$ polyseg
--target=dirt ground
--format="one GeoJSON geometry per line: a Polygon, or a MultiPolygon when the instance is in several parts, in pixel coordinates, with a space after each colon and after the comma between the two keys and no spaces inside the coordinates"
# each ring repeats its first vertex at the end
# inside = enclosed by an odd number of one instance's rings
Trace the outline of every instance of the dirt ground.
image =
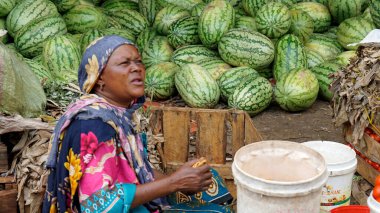
{"type": "Polygon", "coordinates": [[[283,110],[278,106],[273,104],[263,112],[253,117],[252,118],[254,125],[261,134],[264,140],[285,140],[297,142],[302,142],[314,140],[326,140],[344,143],[344,140],[341,127],[338,128],[333,125],[332,120],[332,110],[328,102],[317,100],[312,107],[305,111],[297,113],[290,113],[283,110]]]}

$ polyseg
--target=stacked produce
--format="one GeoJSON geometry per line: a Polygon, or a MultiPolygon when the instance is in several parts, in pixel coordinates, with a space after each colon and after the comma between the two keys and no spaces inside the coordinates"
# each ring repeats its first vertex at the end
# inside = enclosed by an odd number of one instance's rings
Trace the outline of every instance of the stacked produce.
{"type": "Polygon", "coordinates": [[[147,69],[146,84],[146,95],[152,99],[165,100],[179,94],[189,107],[211,108],[222,101],[232,108],[243,109],[253,115],[262,111],[274,101],[286,111],[300,111],[309,108],[314,102],[319,94],[324,99],[330,101],[332,96],[329,86],[333,79],[329,76],[346,66],[354,55],[356,47],[348,44],[359,42],[380,22],[376,21],[380,15],[380,5],[374,0],[372,5],[366,0],[241,0],[65,0],[0,0],[0,27],[8,31],[7,35],[2,37],[0,41],[7,44],[9,51],[14,51],[29,65],[31,70],[44,82],[75,82],[81,54],[93,40],[105,35],[115,34],[128,38],[137,44],[147,69]]]}

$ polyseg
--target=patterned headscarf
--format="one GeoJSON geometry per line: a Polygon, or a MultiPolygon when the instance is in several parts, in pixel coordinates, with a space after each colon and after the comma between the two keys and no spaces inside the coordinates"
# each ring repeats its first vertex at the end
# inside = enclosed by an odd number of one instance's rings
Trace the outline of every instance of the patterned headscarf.
{"type": "Polygon", "coordinates": [[[90,93],[97,81],[108,61],[112,53],[120,46],[126,44],[135,46],[137,48],[131,41],[119,36],[113,35],[109,36],[102,37],[93,41],[87,48],[84,54],[79,68],[78,75],[78,80],[81,91],[85,93],[90,93]]]}

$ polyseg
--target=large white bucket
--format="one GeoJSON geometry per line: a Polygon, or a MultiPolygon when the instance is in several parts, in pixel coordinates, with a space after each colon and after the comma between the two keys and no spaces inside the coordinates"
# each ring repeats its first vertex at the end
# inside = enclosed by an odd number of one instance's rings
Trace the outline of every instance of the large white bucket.
{"type": "Polygon", "coordinates": [[[328,180],[322,191],[321,206],[321,212],[326,213],[335,208],[342,206],[346,206],[350,205],[351,189],[353,176],[356,170],[357,164],[356,153],[349,147],[343,144],[335,142],[327,141],[309,141],[302,144],[315,150],[321,154],[325,159],[329,176],[328,180]]]}
{"type": "Polygon", "coordinates": [[[367,204],[370,209],[370,213],[380,213],[380,203],[376,201],[372,195],[373,192],[371,192],[371,193],[367,200],[367,204]]]}
{"type": "Polygon", "coordinates": [[[326,165],[322,155],[312,149],[297,143],[285,141],[263,141],[261,142],[253,143],[243,147],[236,152],[232,168],[233,175],[237,186],[237,212],[242,213],[268,213],[291,212],[297,212],[318,213],[320,210],[320,203],[322,187],[327,181],[328,175],[326,165]]]}

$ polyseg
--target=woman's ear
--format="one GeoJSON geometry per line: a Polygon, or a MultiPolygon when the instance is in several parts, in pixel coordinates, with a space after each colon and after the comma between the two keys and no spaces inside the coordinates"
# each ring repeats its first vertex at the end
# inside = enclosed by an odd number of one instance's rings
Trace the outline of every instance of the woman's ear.
{"type": "Polygon", "coordinates": [[[97,87],[94,89],[100,89],[98,90],[103,91],[104,86],[105,84],[103,78],[102,80],[102,76],[99,76],[99,78],[96,83],[95,87],[97,87]]]}

